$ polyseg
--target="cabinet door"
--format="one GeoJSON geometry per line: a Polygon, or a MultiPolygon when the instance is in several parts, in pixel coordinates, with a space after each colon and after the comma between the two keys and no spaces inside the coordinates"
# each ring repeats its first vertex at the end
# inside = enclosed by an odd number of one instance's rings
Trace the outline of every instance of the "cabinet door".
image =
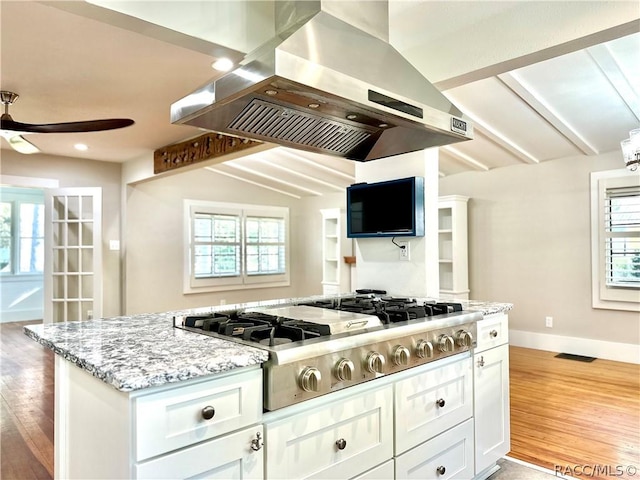
{"type": "Polygon", "coordinates": [[[449,479],[462,480],[474,478],[473,445],[473,421],[469,419],[461,424],[424,443],[396,458],[396,479],[411,480],[445,480],[449,479]]]}
{"type": "Polygon", "coordinates": [[[393,457],[392,434],[393,427],[392,408],[392,386],[387,386],[383,388],[365,392],[293,415],[284,419],[265,424],[265,467],[267,479],[297,479],[301,478],[340,479],[351,478],[364,472],[393,457]]]}
{"type": "Polygon", "coordinates": [[[135,465],[136,479],[179,479],[252,480],[263,479],[264,468],[262,449],[255,451],[252,447],[252,442],[258,442],[258,434],[262,437],[262,426],[259,425],[182,450],[135,465]]]}
{"type": "Polygon", "coordinates": [[[476,472],[480,473],[510,451],[510,415],[509,392],[509,355],[508,344],[474,355],[474,364],[475,400],[474,398],[475,416],[476,472]]]}
{"type": "Polygon", "coordinates": [[[397,382],[395,388],[395,453],[398,455],[422,442],[471,417],[473,409],[472,374],[471,358],[467,357],[442,365],[444,360],[437,362],[438,366],[427,365],[428,370],[397,382]]]}

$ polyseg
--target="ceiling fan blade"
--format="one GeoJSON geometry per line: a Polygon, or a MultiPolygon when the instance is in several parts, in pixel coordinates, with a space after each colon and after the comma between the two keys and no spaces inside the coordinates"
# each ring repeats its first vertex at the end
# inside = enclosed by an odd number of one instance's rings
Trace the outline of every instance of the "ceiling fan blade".
{"type": "Polygon", "coordinates": [[[12,148],[18,152],[24,154],[30,154],[39,153],[40,151],[37,147],[20,135],[7,135],[3,134],[2,136],[6,139],[12,148]]]}
{"type": "Polygon", "coordinates": [[[108,119],[73,122],[45,124],[28,124],[14,121],[9,119],[4,118],[0,120],[0,129],[5,130],[29,133],[72,133],[102,131],[117,129],[127,127],[135,123],[130,119],[108,119]]]}

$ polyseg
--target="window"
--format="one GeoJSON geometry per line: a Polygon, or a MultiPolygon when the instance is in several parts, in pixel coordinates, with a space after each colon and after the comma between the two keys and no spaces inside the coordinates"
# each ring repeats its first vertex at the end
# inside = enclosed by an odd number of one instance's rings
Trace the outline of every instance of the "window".
{"type": "Polygon", "coordinates": [[[591,176],[592,214],[592,259],[593,307],[623,310],[640,311],[640,177],[623,170],[605,172],[594,172],[591,176]]]}
{"type": "Polygon", "coordinates": [[[288,209],[281,207],[266,207],[185,200],[185,264],[184,287],[185,293],[246,288],[272,287],[289,285],[288,249],[288,209]]]}
{"type": "Polygon", "coordinates": [[[4,274],[16,275],[27,274],[42,274],[44,267],[44,212],[43,195],[41,191],[28,189],[9,188],[3,187],[0,205],[0,272],[4,274]]]}

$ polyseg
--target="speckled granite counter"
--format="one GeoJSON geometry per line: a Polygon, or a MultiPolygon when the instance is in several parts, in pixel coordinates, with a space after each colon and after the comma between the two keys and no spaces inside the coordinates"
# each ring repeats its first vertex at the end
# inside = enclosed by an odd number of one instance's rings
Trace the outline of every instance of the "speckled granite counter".
{"type": "Polygon", "coordinates": [[[267,360],[268,352],[255,348],[174,328],[171,314],[154,314],[98,320],[41,325],[32,325],[25,327],[25,333],[33,339],[99,379],[122,391],[132,391],[149,387],[227,371],[244,366],[258,365],[267,360]]]}
{"type": "MultiPolygon", "coordinates": [[[[106,319],[43,325],[31,325],[24,327],[26,335],[106,383],[121,391],[132,391],[227,371],[246,366],[259,365],[268,359],[268,351],[228,341],[173,328],[172,316],[236,309],[292,304],[328,297],[323,295],[293,299],[283,299],[194,309],[186,311],[139,315],[106,319]]],[[[480,312],[486,315],[512,310],[513,304],[476,301],[460,301],[465,309],[480,312]]]]}

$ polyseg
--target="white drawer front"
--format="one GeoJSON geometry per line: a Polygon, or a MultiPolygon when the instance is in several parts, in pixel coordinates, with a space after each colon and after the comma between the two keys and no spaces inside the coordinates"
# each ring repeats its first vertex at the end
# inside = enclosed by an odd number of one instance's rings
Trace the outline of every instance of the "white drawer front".
{"type": "Polygon", "coordinates": [[[445,480],[449,479],[462,480],[474,478],[473,443],[473,421],[470,419],[412,450],[396,458],[396,479],[445,480]]]}
{"type": "Polygon", "coordinates": [[[503,313],[488,316],[477,323],[477,345],[474,351],[475,353],[504,344],[508,343],[508,315],[503,313]]]}
{"type": "Polygon", "coordinates": [[[136,457],[138,461],[212,438],[260,421],[262,413],[262,370],[252,370],[247,372],[229,376],[136,398],[135,402],[136,446],[136,457]],[[203,414],[204,407],[213,407],[215,413],[211,419],[204,419],[203,414]]]}
{"type": "Polygon", "coordinates": [[[473,409],[472,374],[472,359],[467,357],[442,366],[438,366],[396,383],[395,388],[395,453],[398,455],[422,442],[471,417],[473,409]]]}
{"type": "Polygon", "coordinates": [[[340,479],[351,478],[370,469],[393,456],[392,435],[393,424],[392,411],[392,387],[388,386],[381,389],[369,391],[315,408],[311,411],[297,414],[285,419],[265,424],[266,472],[266,479],[293,479],[306,478],[329,479],[333,478],[340,479]],[[342,450],[337,446],[341,439],[345,442],[342,450]]]}
{"type": "Polygon", "coordinates": [[[252,441],[257,439],[258,432],[262,437],[262,426],[259,425],[182,450],[162,456],[135,466],[136,479],[189,479],[202,478],[220,480],[239,479],[252,480],[263,479],[263,450],[254,451],[251,447],[252,441]]]}

